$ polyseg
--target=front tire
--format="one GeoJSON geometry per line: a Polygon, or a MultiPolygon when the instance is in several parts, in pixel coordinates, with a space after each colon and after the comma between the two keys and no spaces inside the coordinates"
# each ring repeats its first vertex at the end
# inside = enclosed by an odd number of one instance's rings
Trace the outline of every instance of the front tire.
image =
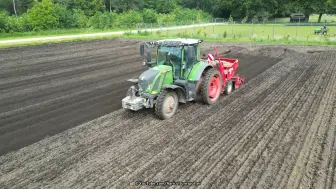
{"type": "Polygon", "coordinates": [[[178,97],[175,91],[162,90],[157,98],[157,100],[155,106],[155,112],[158,117],[163,120],[168,119],[170,119],[175,113],[178,107],[179,102],[178,97]]]}
{"type": "Polygon", "coordinates": [[[207,69],[205,73],[204,78],[201,85],[201,94],[203,102],[209,105],[211,105],[215,103],[218,100],[221,93],[222,81],[219,70],[213,69],[207,69]]]}

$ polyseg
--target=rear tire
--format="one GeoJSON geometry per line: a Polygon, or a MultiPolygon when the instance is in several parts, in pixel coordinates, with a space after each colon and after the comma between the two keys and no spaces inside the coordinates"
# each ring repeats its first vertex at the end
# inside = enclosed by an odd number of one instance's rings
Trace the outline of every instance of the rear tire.
{"type": "Polygon", "coordinates": [[[221,93],[222,83],[222,79],[219,71],[215,69],[212,68],[205,71],[204,78],[201,85],[201,95],[203,102],[209,105],[211,105],[217,102],[221,93]]]}
{"type": "Polygon", "coordinates": [[[162,90],[157,98],[157,100],[155,106],[155,112],[158,117],[159,118],[163,120],[168,119],[169,119],[174,116],[175,113],[178,107],[179,102],[178,97],[175,91],[162,90]]]}

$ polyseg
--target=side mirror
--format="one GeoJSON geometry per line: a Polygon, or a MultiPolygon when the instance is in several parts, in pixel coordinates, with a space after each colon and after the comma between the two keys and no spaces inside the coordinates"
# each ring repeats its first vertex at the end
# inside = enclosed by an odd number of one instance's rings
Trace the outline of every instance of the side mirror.
{"type": "Polygon", "coordinates": [[[144,44],[141,44],[140,47],[140,55],[143,56],[144,56],[144,44]]]}
{"type": "Polygon", "coordinates": [[[151,62],[151,50],[149,47],[147,50],[147,62],[151,62]]]}

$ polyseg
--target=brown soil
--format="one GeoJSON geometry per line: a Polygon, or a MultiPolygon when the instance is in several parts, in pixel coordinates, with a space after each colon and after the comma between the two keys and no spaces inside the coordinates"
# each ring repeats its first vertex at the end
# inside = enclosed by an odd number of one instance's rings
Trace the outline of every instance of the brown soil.
{"type": "Polygon", "coordinates": [[[278,47],[244,44],[239,45],[211,43],[204,43],[202,47],[204,53],[212,52],[211,46],[216,45],[220,53],[229,52],[227,57],[238,58],[240,62],[238,73],[246,76],[247,84],[229,96],[222,96],[217,104],[210,107],[197,102],[181,105],[174,118],[162,121],[155,118],[152,109],[133,113],[121,109],[121,101],[130,85],[124,80],[136,77],[145,69],[141,64],[141,59],[136,48],[137,41],[113,39],[109,40],[6,49],[0,51],[0,154],[0,188],[140,188],[134,185],[136,181],[196,181],[201,182],[200,188],[334,188],[336,184],[336,81],[335,52],[331,50],[287,46],[278,47]]]}

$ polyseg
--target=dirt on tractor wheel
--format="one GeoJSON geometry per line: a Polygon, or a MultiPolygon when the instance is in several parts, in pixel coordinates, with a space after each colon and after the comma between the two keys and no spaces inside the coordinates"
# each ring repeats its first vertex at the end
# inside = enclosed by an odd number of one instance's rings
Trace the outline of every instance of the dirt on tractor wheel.
{"type": "MultiPolygon", "coordinates": [[[[140,188],[139,183],[145,185],[151,182],[194,182],[200,188],[336,188],[336,63],[336,50],[325,48],[259,45],[244,44],[202,43],[203,53],[211,53],[213,46],[217,46],[219,53],[231,58],[239,58],[240,64],[237,73],[245,75],[247,83],[241,88],[227,96],[222,95],[217,103],[211,106],[196,102],[185,104],[180,104],[175,116],[167,120],[157,120],[153,110],[131,112],[121,109],[121,100],[125,95],[130,84],[125,81],[129,78],[135,78],[147,68],[143,66],[137,47],[138,41],[115,39],[110,40],[48,45],[0,50],[0,154],[0,188],[140,188]]],[[[186,186],[174,185],[179,189],[186,186]]]]}

